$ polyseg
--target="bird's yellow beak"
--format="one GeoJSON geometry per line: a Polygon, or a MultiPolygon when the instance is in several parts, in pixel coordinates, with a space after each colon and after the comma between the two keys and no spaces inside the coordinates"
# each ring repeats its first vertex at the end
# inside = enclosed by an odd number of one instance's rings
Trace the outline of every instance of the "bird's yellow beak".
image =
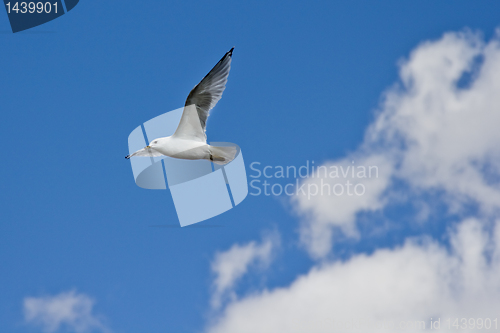
{"type": "Polygon", "coordinates": [[[152,147],[148,145],[147,147],[146,145],[146,148],[150,148],[152,147]]]}

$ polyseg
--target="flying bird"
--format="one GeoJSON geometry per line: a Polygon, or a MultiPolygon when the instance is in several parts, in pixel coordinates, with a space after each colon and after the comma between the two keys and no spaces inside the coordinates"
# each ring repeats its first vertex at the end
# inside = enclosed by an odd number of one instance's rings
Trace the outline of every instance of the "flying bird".
{"type": "Polygon", "coordinates": [[[210,110],[214,107],[221,98],[226,85],[231,65],[232,54],[235,47],[232,47],[213,68],[191,91],[186,100],[182,116],[178,126],[174,134],[168,137],[157,138],[151,141],[148,146],[125,157],[128,159],[137,156],[142,156],[155,157],[164,155],[175,158],[193,160],[205,159],[221,165],[226,164],[233,160],[237,151],[236,147],[218,147],[207,144],[206,125],[210,110]]]}

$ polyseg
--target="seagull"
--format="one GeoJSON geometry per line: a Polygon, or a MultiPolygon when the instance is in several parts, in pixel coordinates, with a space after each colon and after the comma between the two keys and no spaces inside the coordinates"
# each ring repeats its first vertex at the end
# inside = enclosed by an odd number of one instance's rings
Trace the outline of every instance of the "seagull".
{"type": "Polygon", "coordinates": [[[209,112],[217,103],[221,98],[226,85],[231,65],[232,54],[235,47],[232,47],[213,68],[191,91],[187,97],[181,118],[178,127],[173,135],[152,140],[148,146],[127,156],[126,159],[137,156],[142,156],[155,157],[163,155],[180,159],[196,160],[205,159],[221,165],[226,164],[233,160],[237,152],[236,147],[218,147],[207,144],[206,128],[206,124],[209,112]]]}

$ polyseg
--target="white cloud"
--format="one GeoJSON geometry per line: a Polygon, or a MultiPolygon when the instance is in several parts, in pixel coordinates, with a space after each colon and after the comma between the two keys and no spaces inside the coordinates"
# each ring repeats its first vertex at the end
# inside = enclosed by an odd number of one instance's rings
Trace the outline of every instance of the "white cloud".
{"type": "Polygon", "coordinates": [[[355,225],[356,214],[362,210],[376,210],[383,207],[385,200],[382,195],[389,183],[393,166],[382,156],[373,155],[365,156],[358,154],[345,159],[324,164],[325,169],[316,169],[314,176],[306,179],[301,185],[308,190],[291,198],[295,208],[304,220],[301,226],[301,241],[308,245],[310,253],[315,257],[323,257],[328,253],[331,247],[332,233],[332,226],[338,227],[348,236],[357,237],[358,235],[355,225]],[[337,168],[339,177],[335,177],[337,168]],[[324,178],[326,169],[328,177],[324,178]],[[311,193],[315,194],[317,188],[317,195],[311,196],[311,193]],[[360,178],[363,174],[365,170],[365,177],[360,178]],[[357,193],[363,195],[357,195],[355,191],[355,185],[357,193]]]}
{"type": "Polygon", "coordinates": [[[500,121],[500,46],[498,36],[487,44],[483,43],[479,35],[468,33],[448,33],[439,41],[425,43],[412,52],[410,59],[401,66],[401,73],[404,89],[393,89],[388,92],[382,111],[370,131],[370,141],[384,141],[384,149],[391,148],[401,166],[396,170],[397,176],[403,178],[416,188],[423,189],[437,188],[445,190],[451,201],[461,202],[465,199],[473,199],[485,213],[499,208],[500,202],[500,188],[498,183],[486,178],[483,168],[488,165],[491,171],[498,175],[500,168],[500,132],[496,126],[500,121]],[[474,69],[478,57],[482,58],[483,62],[473,75],[475,78],[468,88],[457,88],[457,82],[463,74],[474,69]]]}
{"type": "MultiPolygon", "coordinates": [[[[461,223],[457,230],[450,233],[452,247],[451,251],[428,239],[407,241],[405,245],[393,250],[381,249],[369,256],[360,254],[343,263],[337,262],[313,268],[308,274],[298,277],[289,287],[266,290],[233,303],[228,306],[219,321],[209,328],[209,332],[253,332],[319,332],[372,331],[385,321],[387,329],[391,322],[397,328],[403,322],[405,326],[424,321],[428,330],[430,319],[440,319],[442,331],[450,331],[444,327],[447,318],[497,318],[500,308],[500,282],[498,278],[500,271],[500,223],[494,237],[490,238],[478,220],[470,219],[461,223]],[[358,323],[352,330],[348,325],[358,323]]],[[[463,332],[472,331],[464,328],[463,332]]]]}
{"type": "MultiPolygon", "coordinates": [[[[325,167],[342,164],[345,168],[353,159],[359,165],[379,165],[379,178],[364,179],[366,193],[363,198],[352,196],[314,196],[300,195],[293,198],[292,203],[302,218],[300,238],[314,258],[327,258],[336,230],[349,237],[359,237],[355,220],[359,213],[382,209],[399,195],[396,183],[404,183],[410,193],[439,193],[443,204],[464,221],[448,230],[449,247],[424,236],[406,241],[403,247],[392,249],[378,249],[372,255],[358,254],[343,262],[320,261],[306,274],[298,277],[288,286],[258,292],[230,302],[218,318],[207,329],[211,332],[315,332],[356,331],[346,325],[365,320],[366,325],[393,321],[395,325],[424,321],[428,330],[430,318],[440,318],[441,331],[450,331],[445,327],[447,318],[460,318],[497,318],[500,308],[500,222],[496,222],[500,208],[500,125],[500,31],[486,44],[478,33],[446,33],[440,40],[420,44],[400,66],[401,83],[387,90],[374,122],[369,128],[360,149],[345,158],[325,163],[325,167]],[[471,78],[470,82],[461,82],[468,72],[471,78]],[[478,210],[466,209],[471,202],[478,210]]],[[[412,218],[420,223],[432,214],[431,203],[419,198],[422,211],[412,218]]],[[[321,178],[305,179],[304,184],[321,184],[321,178]]],[[[358,331],[365,332],[378,328],[364,325],[358,331]]],[[[337,183],[338,179],[324,178],[323,182],[337,183]]],[[[464,332],[473,330],[459,328],[464,332]]]]}
{"type": "MultiPolygon", "coordinates": [[[[345,159],[329,162],[324,165],[348,164],[352,159],[361,164],[377,163],[379,167],[380,178],[362,180],[366,187],[366,193],[363,197],[331,196],[317,196],[309,198],[303,195],[293,197],[292,202],[303,219],[301,239],[315,258],[325,256],[331,248],[332,230],[336,228],[348,236],[356,236],[356,214],[363,211],[371,211],[383,208],[388,201],[393,180],[403,180],[414,191],[438,190],[443,192],[445,201],[451,211],[460,213],[465,203],[472,202],[477,204],[482,214],[491,215],[500,210],[500,132],[497,127],[500,122],[500,44],[498,35],[485,45],[480,36],[470,32],[446,33],[440,40],[423,43],[412,52],[408,60],[401,63],[400,74],[402,83],[394,86],[385,93],[384,100],[373,124],[367,132],[365,140],[358,151],[345,159]],[[468,73],[472,77],[470,84],[463,87],[456,85],[462,76],[468,73]]],[[[320,179],[307,179],[305,183],[320,182],[320,179]]],[[[325,182],[335,182],[339,180],[325,178],[325,182]]]]}
{"type": "Polygon", "coordinates": [[[270,264],[272,257],[272,251],[278,244],[279,240],[277,234],[270,234],[259,243],[252,241],[243,245],[234,244],[231,248],[223,252],[217,252],[211,266],[212,270],[215,275],[212,298],[212,305],[215,309],[219,307],[224,297],[227,296],[234,298],[234,293],[230,293],[236,282],[244,276],[251,265],[259,265],[263,268],[270,264]]]}
{"type": "Polygon", "coordinates": [[[65,329],[79,333],[82,332],[93,332],[97,331],[104,332],[109,332],[109,329],[103,324],[102,320],[92,313],[94,302],[90,297],[84,294],[73,291],[64,292],[54,296],[28,297],[24,298],[24,313],[26,322],[41,328],[45,332],[55,332],[61,329],[65,329]]]}

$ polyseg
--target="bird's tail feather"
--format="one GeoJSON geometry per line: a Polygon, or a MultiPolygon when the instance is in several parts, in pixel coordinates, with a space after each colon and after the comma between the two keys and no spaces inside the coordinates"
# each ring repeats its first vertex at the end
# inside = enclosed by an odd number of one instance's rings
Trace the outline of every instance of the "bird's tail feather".
{"type": "Polygon", "coordinates": [[[222,165],[226,164],[232,161],[235,157],[237,152],[237,148],[233,146],[222,147],[214,146],[210,146],[211,156],[210,160],[217,164],[222,165]]]}

